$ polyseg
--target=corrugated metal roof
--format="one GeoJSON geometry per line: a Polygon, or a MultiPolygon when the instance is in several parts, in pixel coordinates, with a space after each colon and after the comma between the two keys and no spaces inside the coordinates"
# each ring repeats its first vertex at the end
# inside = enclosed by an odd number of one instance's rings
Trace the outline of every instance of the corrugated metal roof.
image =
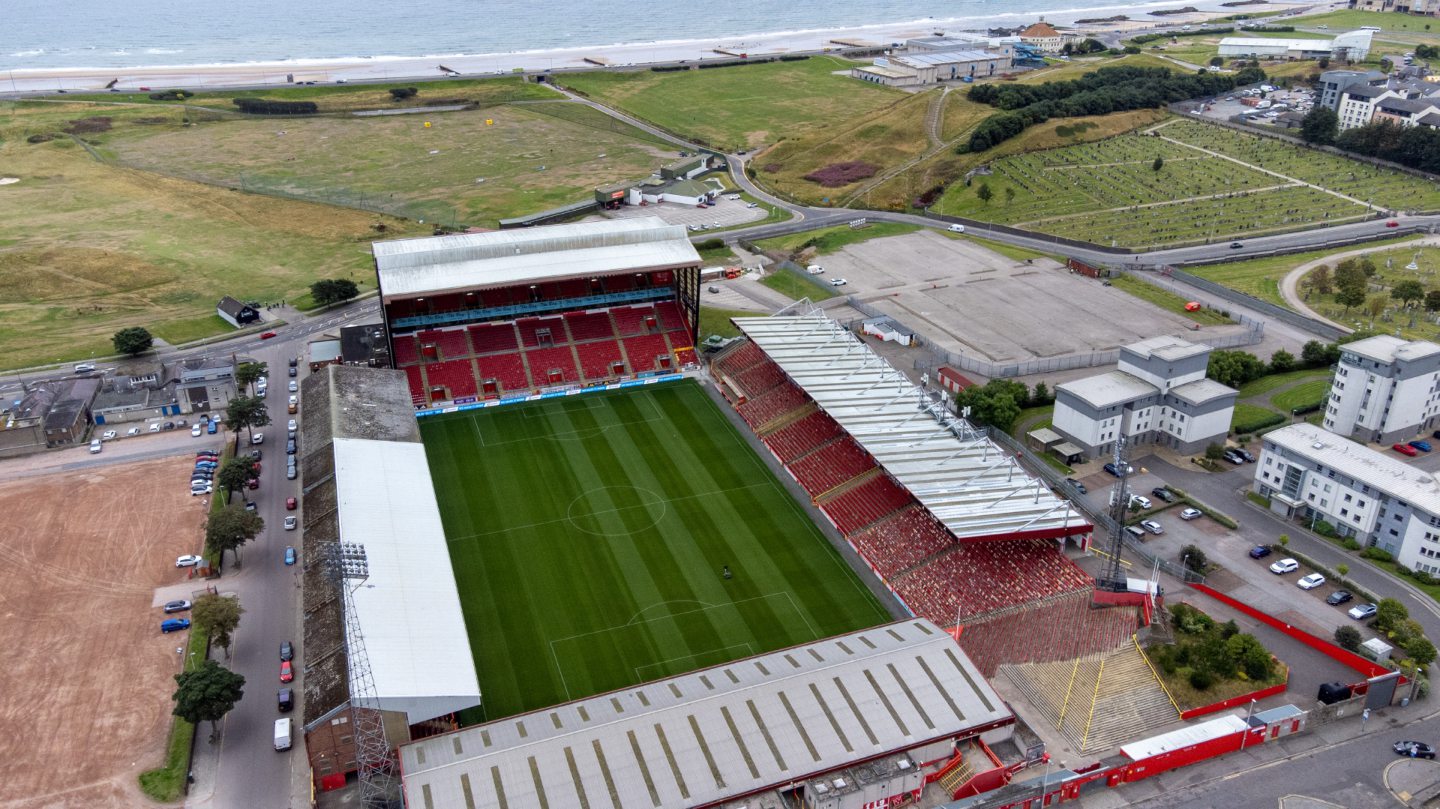
{"type": "Polygon", "coordinates": [[[991,61],[1004,58],[1002,54],[970,49],[907,54],[902,56],[893,57],[893,61],[914,67],[946,65],[960,63],[991,61]]]}
{"type": "Polygon", "coordinates": [[[1304,51],[1327,51],[1332,49],[1332,41],[1328,40],[1304,39],[1291,39],[1252,37],[1225,37],[1219,42],[1220,47],[1253,47],[1267,50],[1279,46],[1284,46],[1287,50],[1304,51]]]}
{"type": "Polygon", "coordinates": [[[704,805],[837,769],[855,761],[906,749],[1012,719],[1012,714],[953,639],[929,621],[917,619],[843,635],[513,717],[404,745],[400,750],[408,806],[528,809],[541,806],[674,807],[704,805]]]}
{"type": "Polygon", "coordinates": [[[353,596],[381,709],[406,711],[410,724],[480,704],[479,685],[424,447],[421,443],[335,438],[333,445],[340,541],[364,544],[370,575],[353,596]]]}
{"type": "Polygon", "coordinates": [[[631,271],[699,266],[700,258],[689,241],[684,226],[667,224],[655,216],[479,233],[373,242],[372,246],[383,297],[408,296],[631,271]]]}
{"type": "Polygon", "coordinates": [[[966,421],[950,414],[846,329],[820,314],[735,319],[736,324],[822,408],[959,539],[1061,529],[1080,534],[1091,527],[1082,514],[1025,471],[1012,456],[979,434],[966,421]]]}
{"type": "Polygon", "coordinates": [[[1244,731],[1247,726],[1244,720],[1237,716],[1228,715],[1213,720],[1189,726],[1122,746],[1119,751],[1132,760],[1137,761],[1203,742],[1244,731]]]}

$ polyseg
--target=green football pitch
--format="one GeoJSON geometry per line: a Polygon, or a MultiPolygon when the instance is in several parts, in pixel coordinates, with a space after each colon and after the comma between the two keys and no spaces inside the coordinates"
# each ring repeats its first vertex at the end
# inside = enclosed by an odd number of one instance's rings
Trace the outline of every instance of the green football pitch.
{"type": "Polygon", "coordinates": [[[495,719],[881,623],[890,617],[698,385],[688,381],[424,418],[421,426],[479,677],[486,719],[495,719]]]}

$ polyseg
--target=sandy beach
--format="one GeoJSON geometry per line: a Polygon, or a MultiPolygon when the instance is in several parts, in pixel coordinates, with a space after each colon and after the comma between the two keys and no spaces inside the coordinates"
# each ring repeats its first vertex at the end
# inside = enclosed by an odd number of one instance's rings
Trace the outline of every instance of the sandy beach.
{"type": "MultiPolygon", "coordinates": [[[[680,40],[488,54],[358,58],[209,65],[184,65],[129,68],[93,68],[6,70],[0,74],[0,93],[103,91],[112,80],[122,93],[149,87],[219,88],[310,82],[441,79],[447,69],[468,76],[500,75],[515,72],[611,67],[685,61],[733,59],[743,53],[752,56],[823,52],[864,43],[886,46],[906,39],[945,32],[982,31],[988,26],[1024,24],[1011,13],[984,19],[940,20],[769,34],[710,40],[680,40]]],[[[1111,6],[1045,14],[1047,22],[1072,27],[1075,19],[1128,15],[1130,20],[1074,28],[1085,32],[1124,31],[1191,24],[1230,14],[1281,10],[1324,9],[1344,3],[1270,3],[1226,8],[1215,1],[1167,4],[1174,8],[1192,5],[1203,10],[1194,13],[1152,16],[1146,12],[1156,7],[1111,6]]]]}

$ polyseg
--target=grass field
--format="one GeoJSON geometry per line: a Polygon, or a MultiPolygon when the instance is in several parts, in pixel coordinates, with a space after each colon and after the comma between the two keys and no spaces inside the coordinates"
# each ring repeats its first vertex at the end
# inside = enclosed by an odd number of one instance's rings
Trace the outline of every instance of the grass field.
{"type": "Polygon", "coordinates": [[[1328,369],[1304,369],[1277,374],[1268,374],[1246,384],[1239,389],[1238,399],[1242,400],[1261,395],[1298,382],[1323,379],[1328,381],[1330,376],[1328,369]]]}
{"type": "MultiPolygon", "coordinates": [[[[518,77],[502,77],[490,79],[395,83],[391,85],[328,85],[267,87],[263,89],[202,91],[187,100],[187,104],[231,111],[236,110],[231,99],[242,97],[289,101],[314,101],[321,113],[388,108],[397,109],[434,105],[463,104],[490,105],[522,100],[551,99],[560,97],[553,89],[543,84],[529,83],[518,77]],[[387,90],[391,87],[414,87],[418,91],[416,96],[396,102],[387,90]]],[[[175,107],[177,102],[151,100],[146,93],[95,93],[70,95],[72,99],[110,103],[119,102],[156,107],[175,107]]],[[[301,81],[320,78],[297,73],[296,80],[301,81]]]]}
{"type": "MultiPolygon", "coordinates": [[[[20,179],[0,191],[0,341],[0,367],[11,368],[109,355],[111,335],[120,328],[139,325],[166,339],[194,339],[231,330],[214,317],[215,302],[222,295],[261,300],[294,299],[319,278],[349,277],[367,290],[373,275],[370,240],[429,232],[413,223],[353,210],[247,194],[98,163],[69,137],[35,145],[25,142],[25,133],[52,132],[67,121],[96,115],[97,107],[81,104],[0,104],[0,175],[20,179]]],[[[112,117],[133,116],[126,107],[99,110],[112,117]]]]}
{"type": "Polygon", "coordinates": [[[284,120],[246,118],[182,126],[132,127],[101,139],[101,152],[128,165],[147,170],[173,172],[230,187],[380,210],[429,222],[494,227],[499,219],[545,210],[588,198],[599,185],[645,177],[674,156],[667,143],[581,104],[557,101],[492,107],[476,111],[369,117],[316,117],[284,120]]]}
{"type": "Polygon", "coordinates": [[[1223,325],[1233,323],[1231,318],[1214,309],[1204,308],[1192,312],[1185,309],[1187,299],[1173,292],[1153,285],[1127,274],[1123,274],[1111,280],[1113,286],[1129,294],[1153,304],[1160,308],[1180,315],[1203,325],[1223,325]]]}
{"type": "MultiPolygon", "coordinates": [[[[1219,264],[1185,267],[1186,271],[1280,306],[1288,306],[1279,292],[1279,283],[1291,270],[1305,263],[1339,252],[1347,252],[1356,248],[1345,248],[1341,250],[1327,250],[1268,257],[1219,264]]],[[[1390,240],[1378,241],[1369,244],[1377,248],[1400,243],[1416,237],[1408,236],[1390,240]]]]}
{"type": "Polygon", "coordinates": [[[889,616],[697,384],[687,381],[629,391],[590,395],[428,418],[421,423],[483,693],[488,720],[885,622],[889,616]],[[735,576],[726,581],[720,571],[727,564],[735,576]]]}
{"type": "Polygon", "coordinates": [[[726,150],[771,144],[814,128],[845,122],[908,97],[904,92],[834,74],[860,63],[829,56],[817,56],[806,60],[659,73],[650,70],[589,72],[563,76],[562,84],[609,106],[615,107],[672,132],[726,150]]]}
{"type": "Polygon", "coordinates": [[[821,256],[837,252],[850,245],[874,239],[907,234],[919,230],[919,226],[900,223],[878,222],[862,228],[851,228],[847,226],[837,226],[767,239],[756,242],[756,246],[764,250],[788,254],[798,252],[809,243],[814,249],[815,255],[821,256]]]}
{"type": "Polygon", "coordinates": [[[784,270],[775,270],[760,280],[762,284],[794,300],[806,298],[816,302],[835,297],[839,294],[837,288],[831,287],[824,281],[817,279],[813,282],[794,273],[784,270]]]}
{"type": "Polygon", "coordinates": [[[1299,408],[1316,405],[1323,401],[1327,398],[1331,385],[1329,377],[1304,382],[1278,394],[1271,398],[1271,402],[1282,412],[1289,412],[1299,408]]]}

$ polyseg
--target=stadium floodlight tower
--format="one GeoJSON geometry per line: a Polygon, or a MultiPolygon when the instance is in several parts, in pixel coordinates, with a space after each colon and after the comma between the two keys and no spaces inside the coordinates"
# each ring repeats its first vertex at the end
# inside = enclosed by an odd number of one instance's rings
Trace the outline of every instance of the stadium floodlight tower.
{"type": "Polygon", "coordinates": [[[1112,461],[1119,481],[1113,490],[1109,516],[1111,521],[1106,563],[1103,573],[1097,581],[1097,589],[1110,592],[1127,592],[1128,582],[1121,563],[1121,554],[1123,548],[1125,521],[1130,499],[1128,480],[1131,468],[1128,462],[1128,451],[1125,428],[1129,422],[1128,411],[1121,416],[1121,424],[1114,447],[1112,461]]]}
{"type": "Polygon", "coordinates": [[[369,577],[368,559],[363,543],[339,541],[331,546],[328,569],[341,593],[349,674],[350,716],[354,736],[362,806],[366,809],[386,809],[403,806],[379,708],[378,697],[354,598],[357,591],[366,584],[369,577]]]}

